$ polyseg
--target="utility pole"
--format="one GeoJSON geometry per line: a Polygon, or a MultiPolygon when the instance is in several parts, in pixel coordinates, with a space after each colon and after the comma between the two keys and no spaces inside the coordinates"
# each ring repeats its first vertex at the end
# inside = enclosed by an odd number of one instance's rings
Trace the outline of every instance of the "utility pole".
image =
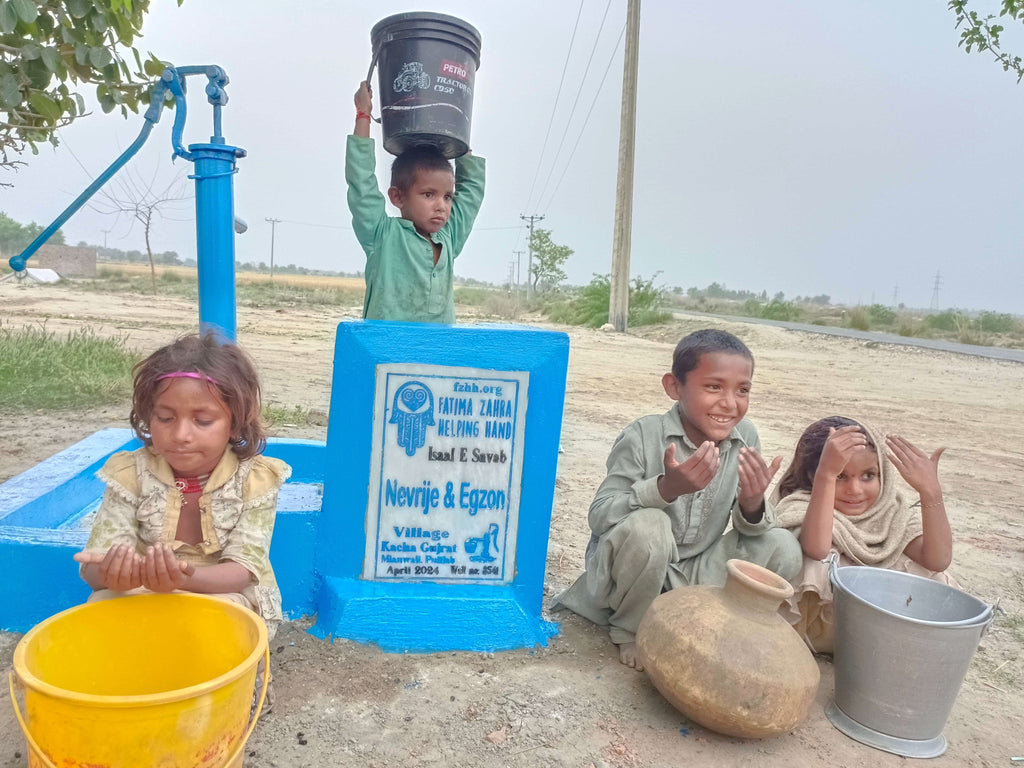
{"type": "Polygon", "coordinates": [[[270,254],[270,282],[273,281],[274,257],[274,247],[275,241],[276,223],[280,223],[281,220],[274,218],[266,217],[265,221],[270,222],[272,226],[272,232],[270,254]]]}
{"type": "Polygon", "coordinates": [[[931,303],[931,310],[938,310],[939,296],[939,291],[941,284],[941,273],[937,271],[934,278],[933,291],[931,303]]]}
{"type": "Polygon", "coordinates": [[[516,257],[516,271],[515,273],[516,277],[515,281],[517,290],[521,282],[520,261],[521,255],[525,252],[521,251],[515,251],[513,252],[516,257]]]}
{"type": "Polygon", "coordinates": [[[892,302],[892,307],[895,309],[898,305],[898,292],[899,288],[897,284],[896,286],[894,286],[892,302]]]}
{"type": "Polygon", "coordinates": [[[529,228],[530,232],[529,241],[528,270],[527,293],[527,298],[531,297],[533,293],[532,268],[533,252],[533,242],[534,222],[543,220],[545,217],[542,215],[531,215],[533,216],[520,215],[521,219],[529,222],[529,228]]]}
{"type": "Polygon", "coordinates": [[[635,128],[640,12],[640,0],[628,0],[626,37],[623,76],[615,219],[610,287],[609,321],[617,331],[624,332],[627,327],[629,300],[629,277],[634,168],[635,128]]]}

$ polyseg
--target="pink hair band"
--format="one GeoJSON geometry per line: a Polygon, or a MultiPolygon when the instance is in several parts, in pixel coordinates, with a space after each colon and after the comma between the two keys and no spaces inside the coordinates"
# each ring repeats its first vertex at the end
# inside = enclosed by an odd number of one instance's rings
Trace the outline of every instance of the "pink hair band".
{"type": "Polygon", "coordinates": [[[181,378],[189,378],[204,381],[208,381],[217,386],[219,386],[219,382],[211,377],[201,372],[183,371],[178,371],[158,376],[157,381],[168,379],[181,378]]]}

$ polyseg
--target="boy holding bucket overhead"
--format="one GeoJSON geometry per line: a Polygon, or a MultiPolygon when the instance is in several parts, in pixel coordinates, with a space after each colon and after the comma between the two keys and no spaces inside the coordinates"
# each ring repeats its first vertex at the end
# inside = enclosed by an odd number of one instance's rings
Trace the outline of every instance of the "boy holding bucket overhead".
{"type": "Polygon", "coordinates": [[[348,137],[346,149],[347,197],[356,236],[366,254],[364,318],[407,321],[454,323],[453,262],[465,245],[484,197],[485,159],[468,153],[455,160],[455,172],[439,149],[426,145],[414,146],[402,152],[393,163],[388,199],[401,212],[401,218],[388,217],[375,174],[375,143],[369,136],[373,94],[364,80],[355,94],[356,118],[353,134],[348,137]]]}

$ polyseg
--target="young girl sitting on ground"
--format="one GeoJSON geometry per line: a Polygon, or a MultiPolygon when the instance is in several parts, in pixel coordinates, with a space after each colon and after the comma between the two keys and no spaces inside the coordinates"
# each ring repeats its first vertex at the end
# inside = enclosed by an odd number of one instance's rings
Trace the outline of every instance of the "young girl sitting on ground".
{"type": "Polygon", "coordinates": [[[793,460],[772,495],[778,522],[798,535],[804,555],[803,568],[794,583],[794,594],[782,611],[814,652],[833,653],[833,600],[826,559],[832,550],[839,552],[839,565],[863,565],[899,570],[956,585],[945,572],[952,559],[952,538],[937,472],[938,461],[945,448],[936,449],[930,456],[900,436],[882,434],[866,424],[835,415],[818,421],[806,428],[797,445],[793,460]],[[912,507],[897,485],[896,470],[920,497],[919,507],[912,507]]]}
{"type": "Polygon", "coordinates": [[[145,447],[112,455],[98,474],[108,485],[84,551],[75,555],[83,579],[95,590],[89,601],[131,593],[184,591],[207,594],[246,606],[264,618],[271,638],[282,618],[281,599],[269,558],[279,488],[292,472],[285,462],[259,455],[265,446],[258,377],[252,362],[236,345],[219,342],[213,335],[186,336],[156,351],[135,367],[131,425],[145,447]]]}

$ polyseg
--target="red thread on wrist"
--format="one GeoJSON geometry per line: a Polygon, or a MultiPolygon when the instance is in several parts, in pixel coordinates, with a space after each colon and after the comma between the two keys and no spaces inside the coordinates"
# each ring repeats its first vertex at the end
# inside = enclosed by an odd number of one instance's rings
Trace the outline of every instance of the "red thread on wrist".
{"type": "Polygon", "coordinates": [[[372,118],[370,114],[358,109],[357,108],[356,115],[356,120],[362,119],[371,120],[372,118]]]}

